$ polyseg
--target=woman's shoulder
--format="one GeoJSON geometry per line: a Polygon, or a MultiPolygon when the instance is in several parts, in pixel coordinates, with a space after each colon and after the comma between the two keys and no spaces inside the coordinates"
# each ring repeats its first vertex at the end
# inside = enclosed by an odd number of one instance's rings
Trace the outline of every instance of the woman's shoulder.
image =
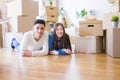
{"type": "Polygon", "coordinates": [[[69,36],[66,32],[65,35],[66,37],[70,37],[69,36]]]}
{"type": "Polygon", "coordinates": [[[49,33],[49,38],[53,38],[54,40],[54,34],[53,33],[49,33]]]}
{"type": "Polygon", "coordinates": [[[53,36],[55,35],[51,32],[50,34],[49,32],[49,36],[53,36]]]}

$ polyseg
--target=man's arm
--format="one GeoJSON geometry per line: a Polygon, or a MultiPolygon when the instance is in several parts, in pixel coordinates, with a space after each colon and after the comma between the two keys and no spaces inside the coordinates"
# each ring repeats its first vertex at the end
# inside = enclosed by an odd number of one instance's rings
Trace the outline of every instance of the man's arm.
{"type": "Polygon", "coordinates": [[[48,53],[48,33],[46,31],[44,36],[43,34],[44,38],[42,39],[45,40],[41,43],[43,43],[42,49],[36,51],[32,51],[32,56],[38,56],[47,55],[48,53]]]}

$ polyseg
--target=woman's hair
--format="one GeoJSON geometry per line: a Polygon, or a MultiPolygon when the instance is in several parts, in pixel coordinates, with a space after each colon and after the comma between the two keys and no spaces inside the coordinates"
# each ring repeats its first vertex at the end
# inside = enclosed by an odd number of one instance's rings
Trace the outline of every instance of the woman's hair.
{"type": "Polygon", "coordinates": [[[67,48],[67,45],[71,45],[70,44],[69,36],[65,33],[65,29],[62,23],[56,23],[54,27],[53,36],[54,34],[54,48],[57,49],[58,48],[57,43],[58,38],[56,34],[56,30],[58,26],[61,26],[63,29],[63,34],[62,39],[61,37],[62,45],[63,45],[62,48],[67,48]]]}
{"type": "Polygon", "coordinates": [[[46,25],[44,20],[42,19],[36,19],[33,25],[39,24],[43,24],[45,26],[46,25]]]}

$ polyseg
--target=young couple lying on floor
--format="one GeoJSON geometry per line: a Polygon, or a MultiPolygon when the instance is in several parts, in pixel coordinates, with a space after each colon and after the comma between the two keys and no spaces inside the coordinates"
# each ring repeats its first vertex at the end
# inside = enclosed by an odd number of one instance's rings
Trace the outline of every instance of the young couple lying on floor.
{"type": "Polygon", "coordinates": [[[37,21],[36,19],[33,26],[33,30],[29,31],[25,33],[24,33],[21,44],[20,45],[20,51],[21,55],[26,57],[37,56],[41,56],[50,54],[53,55],[67,55],[72,54],[72,52],[70,40],[68,34],[65,33],[65,31],[64,27],[62,23],[57,23],[55,24],[53,32],[48,35],[48,34],[45,30],[45,21],[41,19],[37,19],[37,21]]]}

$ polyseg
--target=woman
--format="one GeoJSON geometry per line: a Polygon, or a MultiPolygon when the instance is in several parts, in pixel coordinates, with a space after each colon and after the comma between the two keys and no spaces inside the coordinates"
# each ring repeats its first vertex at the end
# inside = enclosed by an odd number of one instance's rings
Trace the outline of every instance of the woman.
{"type": "Polygon", "coordinates": [[[29,57],[34,56],[38,56],[47,55],[48,53],[48,34],[49,33],[45,32],[45,21],[43,20],[39,19],[34,22],[33,30],[31,31],[29,31],[25,33],[24,34],[21,44],[20,49],[20,53],[23,55],[21,56],[29,57]]]}
{"type": "Polygon", "coordinates": [[[65,31],[64,27],[62,23],[56,23],[56,25],[55,25],[53,33],[52,32],[49,36],[49,54],[58,55],[65,55],[73,53],[72,52],[70,40],[68,34],[65,33],[65,31]]]}

